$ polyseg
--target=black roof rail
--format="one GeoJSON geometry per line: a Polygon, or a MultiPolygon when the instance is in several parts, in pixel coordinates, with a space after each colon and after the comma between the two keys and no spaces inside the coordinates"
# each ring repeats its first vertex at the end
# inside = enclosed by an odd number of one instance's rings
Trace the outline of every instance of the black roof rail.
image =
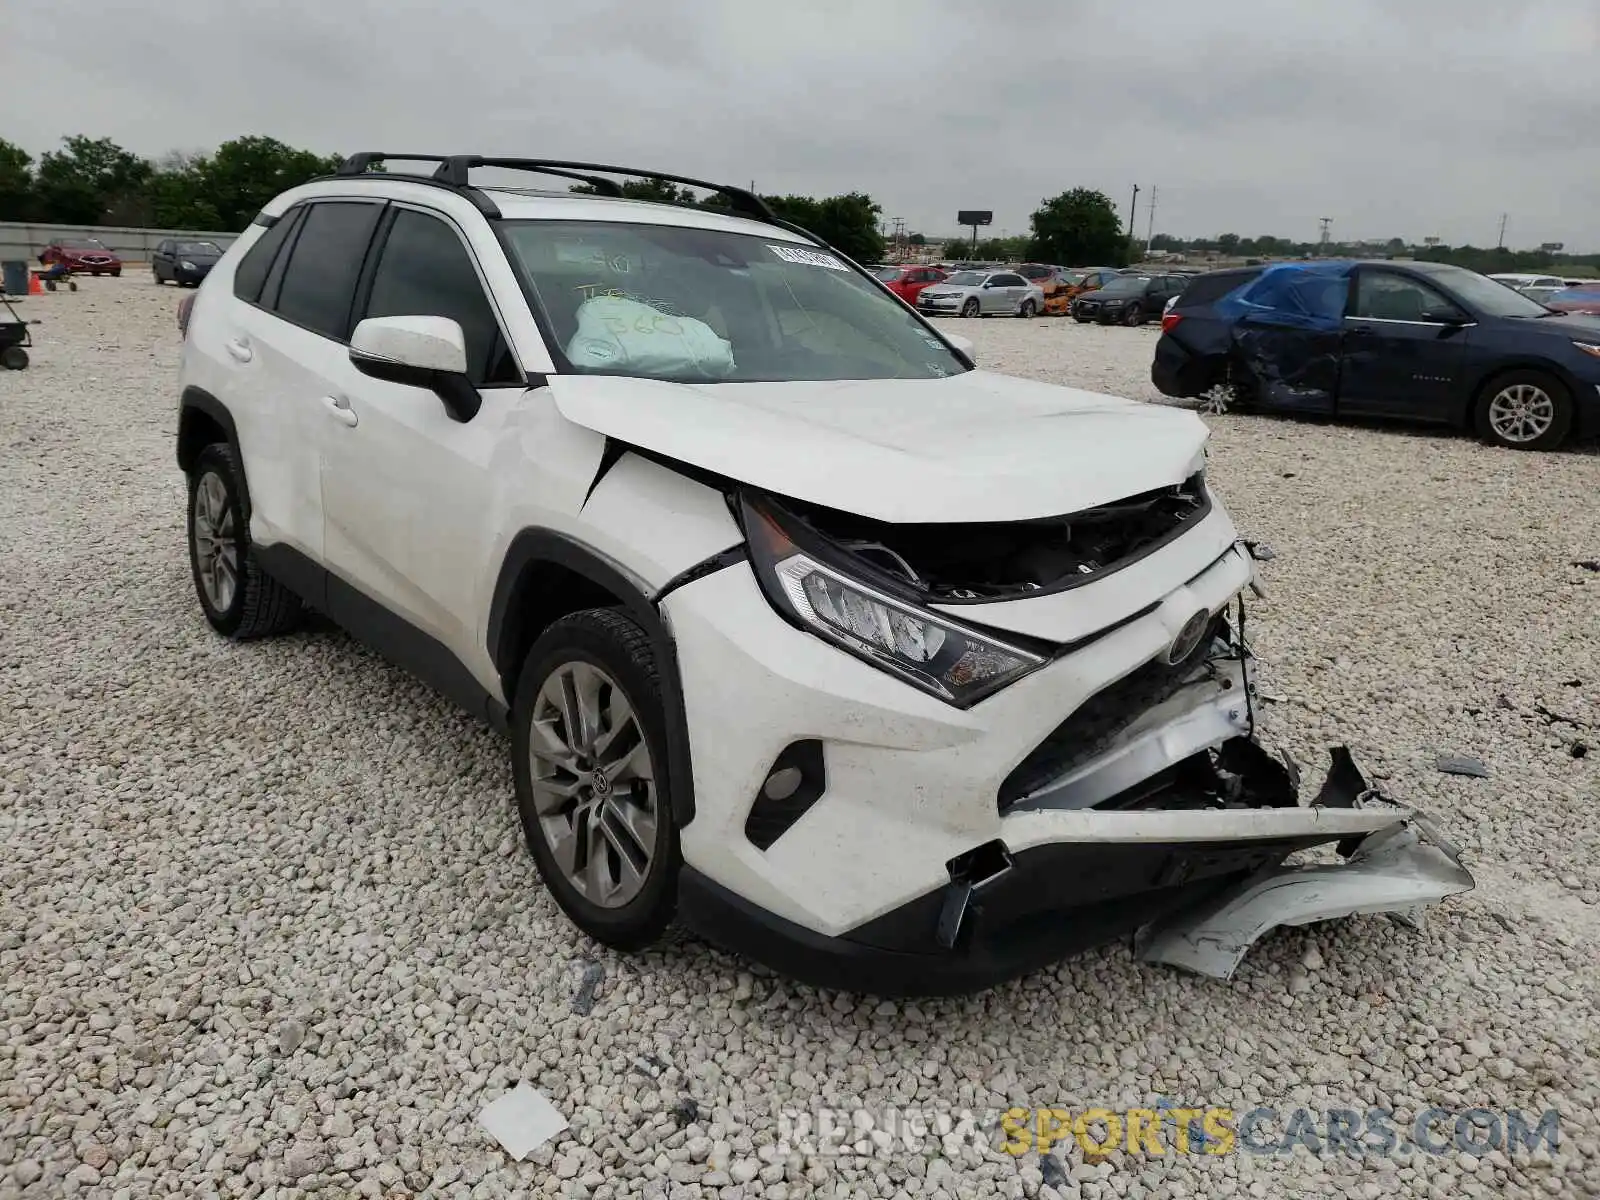
{"type": "Polygon", "coordinates": [[[502,214],[491,198],[469,181],[469,171],[475,168],[517,170],[577,180],[590,186],[596,193],[615,198],[624,197],[622,187],[604,175],[621,175],[644,179],[653,179],[708,191],[725,199],[731,212],[799,234],[817,245],[828,246],[817,234],[777,216],[761,197],[752,190],[674,174],[578,161],[460,155],[408,154],[381,152],[359,152],[341,160],[335,178],[347,178],[367,176],[372,165],[392,160],[438,163],[431,175],[388,173],[374,174],[373,178],[426,184],[450,189],[469,199],[485,215],[496,219],[502,214]]]}

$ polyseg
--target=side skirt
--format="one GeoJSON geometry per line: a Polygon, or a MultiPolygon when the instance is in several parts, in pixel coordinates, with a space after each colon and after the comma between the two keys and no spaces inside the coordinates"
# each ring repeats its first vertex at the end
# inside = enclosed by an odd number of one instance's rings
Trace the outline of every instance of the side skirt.
{"type": "Polygon", "coordinates": [[[444,644],[291,547],[278,545],[254,547],[262,568],[365,645],[502,733],[509,729],[507,709],[484,688],[460,659],[444,644]]]}

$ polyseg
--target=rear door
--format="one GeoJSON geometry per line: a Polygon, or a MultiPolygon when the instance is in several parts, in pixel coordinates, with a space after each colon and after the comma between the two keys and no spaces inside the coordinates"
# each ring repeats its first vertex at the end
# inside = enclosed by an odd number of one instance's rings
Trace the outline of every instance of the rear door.
{"type": "Polygon", "coordinates": [[[347,344],[356,282],[384,205],[381,201],[328,200],[310,202],[286,214],[278,223],[292,222],[278,238],[276,224],[241,263],[235,277],[236,297],[244,302],[230,305],[224,348],[227,367],[234,374],[227,390],[240,435],[252,504],[251,536],[264,545],[281,544],[319,566],[323,563],[323,523],[319,445],[331,433],[330,398],[336,394],[336,380],[347,367],[347,344]],[[252,259],[270,238],[279,245],[269,264],[252,259]]]}
{"type": "Polygon", "coordinates": [[[1454,400],[1462,386],[1471,330],[1464,313],[1447,295],[1420,278],[1385,268],[1363,267],[1356,273],[1351,305],[1344,322],[1344,340],[1337,409],[1344,414],[1440,421],[1451,421],[1460,403],[1454,400]],[[1449,313],[1457,314],[1461,320],[1444,320],[1449,313]]]}

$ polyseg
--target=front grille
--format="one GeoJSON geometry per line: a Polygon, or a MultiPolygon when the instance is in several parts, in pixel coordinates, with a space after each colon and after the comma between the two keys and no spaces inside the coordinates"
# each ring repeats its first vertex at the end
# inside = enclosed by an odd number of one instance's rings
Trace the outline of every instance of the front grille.
{"type": "MultiPolygon", "coordinates": [[[[1088,699],[1052,732],[1004,779],[997,798],[1001,812],[1036,789],[1094,759],[1134,720],[1180,691],[1191,679],[1201,658],[1195,655],[1174,667],[1158,656],[1088,699]]],[[[1231,641],[1227,609],[1215,616],[1202,645],[1217,639],[1231,641]]]]}

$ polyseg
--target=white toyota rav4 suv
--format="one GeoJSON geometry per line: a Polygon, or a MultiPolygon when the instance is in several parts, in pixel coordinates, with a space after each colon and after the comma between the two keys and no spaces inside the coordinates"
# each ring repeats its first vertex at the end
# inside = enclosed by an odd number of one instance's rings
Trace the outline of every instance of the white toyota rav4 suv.
{"type": "Polygon", "coordinates": [[[511,736],[517,805],[534,860],[555,901],[591,936],[622,949],[647,944],[676,917],[709,939],[819,985],[887,994],[971,991],[1128,933],[1143,957],[1225,977],[1264,929],[1360,912],[1408,912],[1473,884],[1428,820],[1371,790],[1342,747],[1318,796],[1301,799],[1297,767],[1258,745],[1242,592],[1255,583],[1253,557],[1205,480],[1205,426],[1194,414],[975,370],[969,346],[932,326],[862,270],[740,189],[666,176],[711,194],[700,208],[624,200],[609,167],[542,160],[363,154],[270,202],[186,306],[177,458],[190,483],[189,546],[199,604],[217,632],[242,639],[288,630],[305,607],[320,611],[511,736]],[[586,181],[588,194],[471,185],[480,166],[586,181]],[[1331,843],[1343,857],[1290,866],[1295,852],[1331,843]],[[414,174],[368,169],[385,158],[426,163],[414,174]]]}

